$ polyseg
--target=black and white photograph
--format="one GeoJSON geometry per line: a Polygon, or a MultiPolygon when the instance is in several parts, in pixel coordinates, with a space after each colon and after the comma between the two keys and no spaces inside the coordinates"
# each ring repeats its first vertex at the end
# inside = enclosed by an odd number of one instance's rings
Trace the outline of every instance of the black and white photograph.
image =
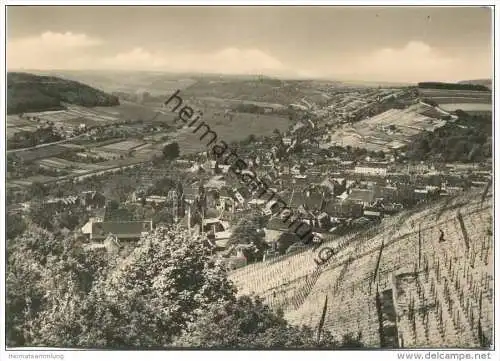
{"type": "MultiPolygon", "coordinates": [[[[290,357],[319,357],[338,360],[435,359],[498,360],[495,346],[494,147],[495,67],[495,7],[493,2],[460,4],[362,3],[250,2],[70,2],[2,1],[4,24],[3,142],[2,227],[5,241],[2,252],[2,358],[21,360],[158,359],[185,358],[194,350],[241,351],[230,357],[286,358],[283,352],[254,354],[247,351],[295,351],[290,357]],[[127,356],[116,356],[115,351],[127,351],[127,356]]],[[[217,360],[223,354],[214,351],[206,356],[217,360]]]]}

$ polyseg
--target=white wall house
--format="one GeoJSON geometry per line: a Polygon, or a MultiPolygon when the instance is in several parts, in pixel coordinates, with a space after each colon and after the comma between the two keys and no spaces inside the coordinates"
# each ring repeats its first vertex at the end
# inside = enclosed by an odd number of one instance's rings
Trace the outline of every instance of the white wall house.
{"type": "Polygon", "coordinates": [[[358,166],[356,166],[354,170],[355,173],[360,174],[371,175],[386,176],[387,174],[387,168],[381,167],[358,166]]]}

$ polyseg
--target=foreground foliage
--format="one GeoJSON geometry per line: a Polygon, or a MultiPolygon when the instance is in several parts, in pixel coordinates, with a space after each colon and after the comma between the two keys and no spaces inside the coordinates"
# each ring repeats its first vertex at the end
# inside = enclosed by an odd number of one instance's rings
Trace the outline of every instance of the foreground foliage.
{"type": "Polygon", "coordinates": [[[235,301],[229,301],[224,303],[211,305],[208,312],[204,313],[196,322],[190,324],[181,337],[177,339],[174,345],[184,347],[228,349],[274,349],[341,348],[345,347],[356,348],[362,347],[362,344],[353,338],[346,336],[343,343],[337,343],[329,333],[324,333],[319,341],[316,332],[310,328],[304,326],[300,327],[290,325],[283,317],[282,312],[274,312],[257,297],[242,296],[235,301]]]}
{"type": "Polygon", "coordinates": [[[257,261],[261,261],[264,253],[268,246],[265,240],[265,233],[262,229],[265,222],[263,218],[255,215],[241,219],[236,226],[232,233],[228,243],[230,245],[246,245],[247,247],[243,250],[247,261],[251,263],[257,261]]]}
{"type": "Polygon", "coordinates": [[[407,156],[410,160],[419,161],[434,160],[448,162],[482,162],[492,157],[492,120],[491,115],[471,115],[462,111],[457,111],[458,119],[455,123],[448,124],[434,132],[426,132],[422,133],[415,138],[410,145],[408,151],[407,156]]]}
{"type": "Polygon", "coordinates": [[[288,324],[281,313],[272,311],[259,298],[238,297],[222,265],[212,260],[207,244],[200,239],[191,237],[183,231],[161,228],[146,235],[135,249],[123,257],[101,250],[84,250],[79,242],[70,238],[60,241],[49,232],[30,224],[27,231],[9,242],[7,276],[7,345],[12,346],[32,346],[123,349],[163,349],[173,347],[233,348],[278,348],[343,347],[333,341],[327,332],[320,341],[316,340],[314,331],[306,327],[299,328],[288,324]]]}

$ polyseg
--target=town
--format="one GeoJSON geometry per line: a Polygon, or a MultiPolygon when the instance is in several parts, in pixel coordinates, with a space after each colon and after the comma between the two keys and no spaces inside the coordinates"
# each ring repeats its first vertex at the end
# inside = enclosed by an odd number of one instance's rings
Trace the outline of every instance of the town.
{"type": "MultiPolygon", "coordinates": [[[[257,259],[261,261],[280,255],[299,252],[302,248],[282,220],[271,217],[274,203],[265,192],[250,189],[229,174],[231,164],[224,164],[208,150],[186,153],[176,139],[184,134],[196,133],[197,127],[186,125],[175,131],[180,135],[167,134],[169,141],[148,143],[146,134],[161,135],[160,127],[172,130],[174,122],[157,125],[158,119],[154,119],[156,127],[143,123],[134,128],[144,139],[127,134],[127,128],[119,122],[93,129],[74,142],[74,133],[69,133],[68,142],[8,153],[9,181],[8,213],[16,219],[32,216],[35,223],[63,233],[75,232],[90,241],[89,246],[103,246],[102,240],[112,234],[127,244],[140,238],[141,234],[160,224],[180,224],[213,239],[214,251],[233,267],[240,267],[248,263],[244,245],[231,243],[231,233],[241,221],[252,220],[257,231],[264,235],[257,259]],[[107,184],[108,192],[96,191],[96,184],[107,184]],[[108,135],[105,128],[120,130],[108,135]],[[116,233],[125,224],[128,231],[116,233]],[[53,224],[59,217],[61,224],[53,224]]],[[[250,136],[232,144],[251,172],[262,178],[293,209],[293,216],[312,226],[316,242],[378,224],[381,220],[418,204],[452,196],[474,188],[482,190],[490,183],[492,174],[491,157],[485,157],[482,151],[491,152],[486,143],[478,143],[477,161],[453,162],[441,159],[429,160],[416,156],[407,150],[413,136],[438,130],[448,124],[459,124],[459,117],[425,103],[421,97],[426,96],[428,89],[385,89],[365,91],[342,89],[344,97],[321,106],[303,99],[303,105],[290,103],[291,125],[282,131],[275,129],[270,136],[250,136]],[[360,109],[333,111],[333,105],[362,95],[364,101],[361,109],[377,114],[358,121],[352,120],[360,109]]],[[[67,110],[18,116],[34,123],[72,112],[67,110]]],[[[207,146],[206,132],[198,139],[201,147],[207,146]]],[[[219,112],[238,117],[239,113],[224,108],[219,112]]],[[[82,123],[80,129],[91,128],[90,124],[82,123]]],[[[350,101],[344,109],[353,109],[350,101]]]]}

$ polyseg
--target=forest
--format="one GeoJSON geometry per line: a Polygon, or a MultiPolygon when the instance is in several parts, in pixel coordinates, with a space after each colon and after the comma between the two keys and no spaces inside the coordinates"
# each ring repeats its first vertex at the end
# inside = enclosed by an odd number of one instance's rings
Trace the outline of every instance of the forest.
{"type": "Polygon", "coordinates": [[[443,127],[434,132],[428,132],[422,133],[416,137],[408,147],[407,157],[411,160],[421,161],[426,160],[438,160],[448,162],[480,162],[492,157],[492,119],[491,115],[471,115],[459,109],[456,113],[459,117],[456,122],[447,124],[443,127]]]}
{"type": "Polygon", "coordinates": [[[210,257],[210,249],[203,240],[190,236],[186,231],[160,227],[143,237],[135,247],[126,254],[118,254],[112,249],[85,249],[80,238],[71,237],[61,240],[46,230],[30,224],[26,231],[7,243],[6,302],[6,317],[7,343],[9,347],[24,346],[136,350],[184,348],[246,349],[321,348],[327,349],[364,347],[357,336],[346,335],[342,342],[335,341],[328,331],[322,330],[321,337],[317,337],[318,332],[308,327],[291,325],[284,319],[282,310],[272,310],[257,297],[237,296],[235,286],[229,281],[224,266],[210,257]]]}
{"type": "Polygon", "coordinates": [[[106,93],[81,83],[51,76],[39,76],[27,73],[13,72],[7,73],[7,114],[14,114],[28,112],[46,111],[64,109],[64,103],[67,103],[89,107],[102,106],[112,106],[119,105],[118,97],[106,93]]]}

